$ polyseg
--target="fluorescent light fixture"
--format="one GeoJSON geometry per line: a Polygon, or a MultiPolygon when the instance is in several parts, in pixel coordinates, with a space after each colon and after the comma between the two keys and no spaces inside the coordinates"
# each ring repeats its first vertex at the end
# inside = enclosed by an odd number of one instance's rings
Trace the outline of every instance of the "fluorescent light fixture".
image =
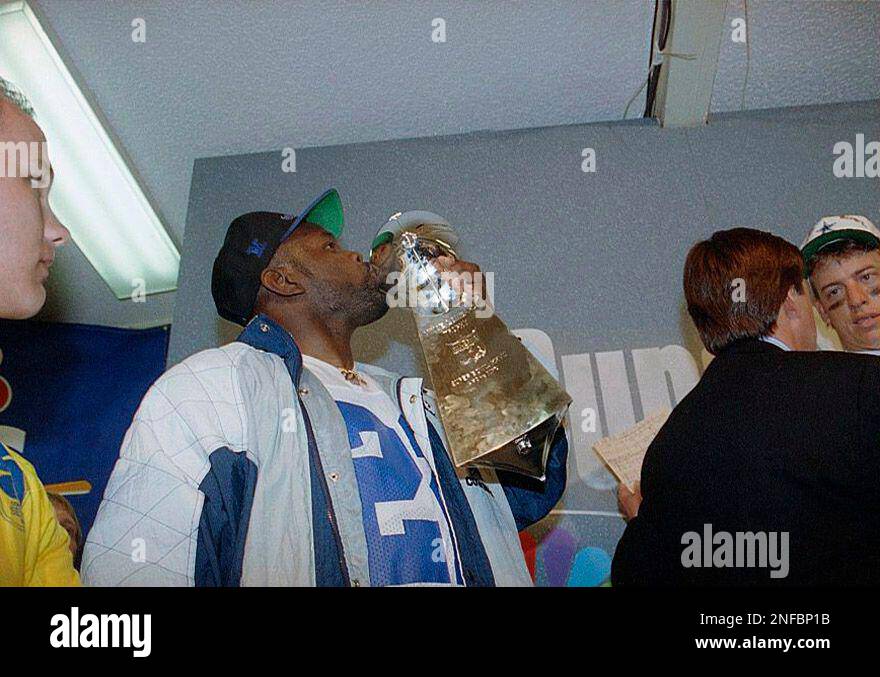
{"type": "Polygon", "coordinates": [[[17,86],[33,105],[37,121],[47,137],[49,153],[55,173],[50,202],[59,219],[67,226],[75,243],[119,299],[131,298],[134,293],[157,293],[176,289],[180,254],[134,175],[93,108],[83,94],[31,7],[22,0],[0,5],[0,76],[17,86]]]}

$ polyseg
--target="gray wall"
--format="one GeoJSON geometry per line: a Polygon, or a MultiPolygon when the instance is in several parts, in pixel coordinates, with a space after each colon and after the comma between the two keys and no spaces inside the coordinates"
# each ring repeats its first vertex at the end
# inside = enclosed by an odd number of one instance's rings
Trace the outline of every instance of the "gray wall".
{"type": "MultiPolygon", "coordinates": [[[[171,342],[171,361],[233,337],[232,327],[216,318],[209,292],[210,267],[230,219],[249,210],[295,211],[329,185],[339,188],[348,221],[343,243],[365,252],[376,227],[397,210],[428,209],[446,216],[458,228],[466,244],[463,255],[495,274],[496,309],[510,327],[540,329],[549,337],[558,368],[575,399],[569,428],[573,443],[569,490],[561,510],[545,527],[563,526],[581,543],[612,551],[623,525],[617,516],[609,478],[588,448],[604,432],[620,430],[663,403],[674,404],[696,381],[701,351],[683,309],[680,278],[687,247],[716,229],[742,225],[772,230],[799,244],[806,230],[823,214],[859,212],[880,223],[878,180],[833,177],[833,145],[864,133],[869,140],[880,138],[880,101],[720,115],[704,128],[666,131],[647,121],[604,123],[303,149],[297,153],[297,173],[282,173],[280,152],[209,158],[195,162],[180,283],[171,342]],[[588,146],[596,150],[597,172],[581,172],[581,151],[588,146]],[[583,409],[596,408],[601,425],[594,432],[586,428],[583,409]]],[[[393,312],[357,336],[358,357],[403,373],[422,368],[412,349],[416,341],[403,310],[393,312]]]]}

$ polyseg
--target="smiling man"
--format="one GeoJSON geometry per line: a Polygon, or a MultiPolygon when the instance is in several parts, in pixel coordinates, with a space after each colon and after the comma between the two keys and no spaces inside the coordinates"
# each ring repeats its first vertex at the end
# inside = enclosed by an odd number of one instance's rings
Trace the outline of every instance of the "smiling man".
{"type": "MultiPolygon", "coordinates": [[[[42,308],[46,299],[45,283],[57,247],[68,241],[69,233],[54,215],[48,201],[52,174],[46,153],[47,145],[43,132],[32,118],[33,112],[24,97],[0,77],[0,259],[0,318],[21,319],[32,317],[42,308]]],[[[54,510],[32,465],[13,449],[0,441],[0,585],[18,586],[77,585],[79,581],[68,546],[68,536],[55,517],[54,510]]]]}
{"type": "Polygon", "coordinates": [[[863,215],[824,216],[811,230],[801,247],[814,296],[814,305],[824,321],[836,331],[844,349],[848,351],[880,355],[880,231],[863,215]]]}
{"type": "MultiPolygon", "coordinates": [[[[234,343],[192,355],[162,376],[148,391],[126,436],[85,548],[82,571],[87,585],[458,586],[531,585],[517,531],[544,517],[559,499],[565,486],[567,443],[561,428],[549,457],[546,483],[534,482],[490,470],[456,471],[448,454],[434,398],[419,378],[402,377],[354,360],[350,343],[354,331],[381,318],[388,310],[385,281],[379,266],[338,244],[344,221],[338,192],[330,188],[297,216],[265,212],[248,213],[232,221],[213,269],[212,292],[219,315],[246,328],[234,343]]],[[[445,262],[451,272],[475,271],[473,263],[445,262]]]]}

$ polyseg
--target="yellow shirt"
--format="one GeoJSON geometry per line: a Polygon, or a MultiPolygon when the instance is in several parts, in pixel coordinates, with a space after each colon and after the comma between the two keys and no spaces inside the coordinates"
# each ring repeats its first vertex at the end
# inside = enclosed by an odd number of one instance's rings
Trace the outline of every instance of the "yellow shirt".
{"type": "Polygon", "coordinates": [[[32,465],[20,455],[0,442],[0,586],[80,586],[79,576],[73,566],[68,534],[56,519],[53,507],[32,465]]]}

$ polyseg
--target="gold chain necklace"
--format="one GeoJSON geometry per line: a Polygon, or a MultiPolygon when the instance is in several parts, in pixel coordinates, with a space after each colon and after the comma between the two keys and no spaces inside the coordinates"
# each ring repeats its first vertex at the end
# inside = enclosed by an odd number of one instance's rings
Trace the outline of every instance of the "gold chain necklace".
{"type": "Polygon", "coordinates": [[[361,386],[366,386],[367,382],[362,378],[360,374],[354,370],[341,367],[337,367],[343,376],[344,376],[345,380],[356,385],[361,386]]]}

